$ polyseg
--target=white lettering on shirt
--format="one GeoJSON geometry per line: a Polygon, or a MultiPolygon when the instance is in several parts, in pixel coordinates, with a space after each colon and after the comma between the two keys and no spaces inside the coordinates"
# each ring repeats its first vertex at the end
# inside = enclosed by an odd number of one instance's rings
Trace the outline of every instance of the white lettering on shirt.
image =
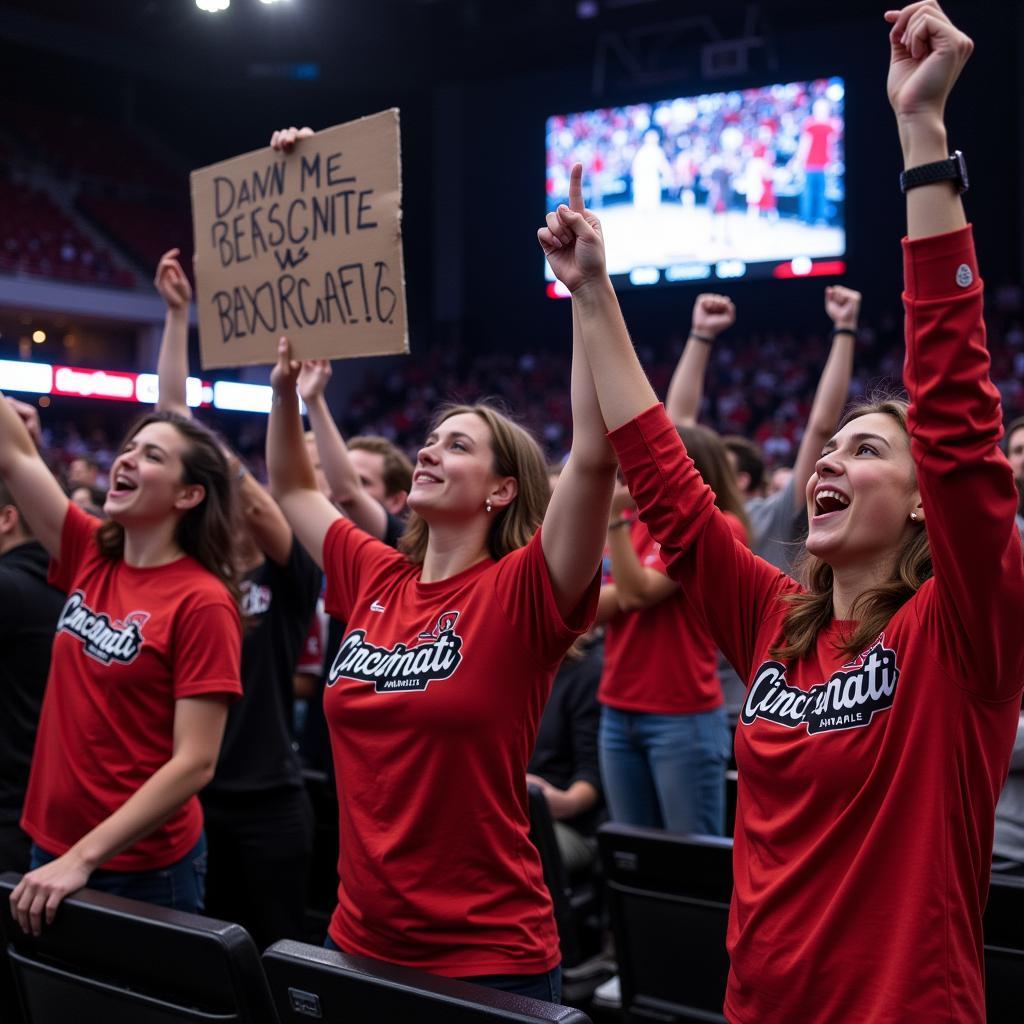
{"type": "Polygon", "coordinates": [[[805,691],[787,685],[785,665],[774,661],[763,662],[755,674],[741,712],[742,724],[751,725],[758,718],[791,728],[805,726],[809,735],[868,725],[876,712],[889,709],[893,705],[899,674],[895,651],[884,646],[884,637],[880,637],[852,668],[834,673],[828,680],[805,691]]]}

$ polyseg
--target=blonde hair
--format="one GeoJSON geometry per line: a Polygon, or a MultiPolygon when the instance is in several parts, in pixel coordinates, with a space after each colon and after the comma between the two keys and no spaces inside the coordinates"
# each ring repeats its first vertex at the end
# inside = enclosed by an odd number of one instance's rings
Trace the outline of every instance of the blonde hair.
{"type": "MultiPolygon", "coordinates": [[[[855,656],[880,634],[890,619],[934,573],[928,538],[923,523],[919,523],[899,549],[891,577],[859,597],[851,610],[851,616],[858,620],[855,628],[843,640],[839,648],[844,654],[855,656]]],[[[797,564],[797,571],[806,590],[782,598],[789,605],[783,625],[783,640],[770,649],[771,656],[783,661],[798,660],[813,651],[819,633],[832,621],[834,614],[832,591],[834,580],[833,570],[826,562],[805,551],[797,564]]],[[[883,414],[894,418],[909,441],[906,402],[896,397],[882,396],[849,409],[839,425],[840,429],[855,419],[872,414],[883,414]]]]}
{"type": "MultiPolygon", "coordinates": [[[[495,509],[487,538],[487,546],[490,556],[496,560],[527,544],[541,524],[550,496],[545,460],[538,444],[528,431],[490,404],[482,402],[471,404],[451,404],[443,406],[434,417],[431,430],[436,430],[444,421],[456,415],[471,414],[478,416],[490,429],[493,458],[493,472],[498,476],[515,478],[518,486],[516,497],[505,508],[495,509]]],[[[429,534],[428,524],[413,511],[400,544],[400,549],[413,563],[421,564],[425,556],[429,534]]]]}

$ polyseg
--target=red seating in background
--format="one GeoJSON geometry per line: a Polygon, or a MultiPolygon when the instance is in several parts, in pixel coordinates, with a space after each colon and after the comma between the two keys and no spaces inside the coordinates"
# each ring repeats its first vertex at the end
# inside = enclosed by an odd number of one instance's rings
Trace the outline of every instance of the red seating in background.
{"type": "Polygon", "coordinates": [[[130,271],[119,267],[106,249],[96,246],[46,193],[0,179],[0,270],[24,272],[68,280],[133,288],[136,278],[130,271]]]}

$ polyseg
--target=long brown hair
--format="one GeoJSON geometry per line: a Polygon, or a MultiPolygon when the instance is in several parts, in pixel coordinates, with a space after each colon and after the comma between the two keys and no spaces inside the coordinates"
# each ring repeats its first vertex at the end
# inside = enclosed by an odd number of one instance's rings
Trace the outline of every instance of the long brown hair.
{"type": "MultiPolygon", "coordinates": [[[[495,561],[527,544],[541,524],[550,496],[546,465],[539,445],[529,432],[492,405],[485,402],[470,404],[449,404],[442,407],[434,417],[431,430],[436,430],[446,420],[459,414],[474,414],[486,423],[490,430],[494,474],[516,478],[518,486],[516,497],[505,507],[494,511],[487,539],[488,552],[495,561]]],[[[413,563],[421,564],[425,556],[429,532],[428,524],[413,511],[399,547],[413,563]]]]}
{"type": "MultiPolygon", "coordinates": [[[[237,603],[240,597],[236,551],[237,524],[235,491],[229,479],[227,462],[215,435],[194,421],[171,412],[155,412],[143,417],[131,427],[122,444],[122,448],[144,427],[153,423],[166,423],[174,427],[187,443],[181,456],[183,484],[203,486],[206,495],[199,504],[185,512],[177,526],[175,540],[180,548],[223,582],[237,603]]],[[[111,559],[123,559],[125,530],[121,524],[108,519],[97,530],[97,544],[102,554],[111,559]]]]}
{"type": "MultiPolygon", "coordinates": [[[[860,596],[851,610],[851,616],[859,621],[839,646],[844,654],[855,656],[880,634],[890,619],[933,574],[932,561],[928,539],[923,523],[918,523],[900,548],[890,578],[860,596]]],[[[783,640],[771,649],[770,655],[784,661],[798,660],[814,649],[819,632],[833,620],[834,612],[832,591],[834,580],[833,570],[827,563],[805,551],[797,563],[797,571],[806,590],[783,598],[789,605],[783,625],[783,640]]],[[[893,418],[910,441],[907,425],[907,402],[889,395],[850,408],[839,423],[839,430],[857,418],[871,414],[884,414],[893,418]]]]}
{"type": "Polygon", "coordinates": [[[721,511],[730,513],[740,520],[748,536],[750,536],[750,524],[740,492],[735,473],[729,460],[725,443],[714,430],[698,425],[677,426],[678,433],[703,480],[713,491],[716,505],[721,511]]]}

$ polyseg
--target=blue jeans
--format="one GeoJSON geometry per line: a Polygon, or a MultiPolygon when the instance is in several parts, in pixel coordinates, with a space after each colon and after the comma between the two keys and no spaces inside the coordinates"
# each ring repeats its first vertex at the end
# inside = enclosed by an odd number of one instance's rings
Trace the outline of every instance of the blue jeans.
{"type": "Polygon", "coordinates": [[[724,706],[704,713],[669,715],[629,712],[602,705],[599,738],[600,767],[611,819],[624,824],[720,836],[725,829],[725,775],[731,740],[724,706]]]}
{"type": "Polygon", "coordinates": [[[823,222],[827,220],[825,191],[826,187],[826,178],[824,170],[805,170],[805,182],[800,197],[800,217],[806,224],[823,222]]]}
{"type": "MultiPolygon", "coordinates": [[[[456,979],[501,991],[557,1004],[561,1003],[562,979],[561,965],[558,965],[549,972],[538,974],[474,976],[456,979]]],[[[339,952],[343,952],[328,934],[324,942],[324,948],[339,952]]]]}
{"type": "MultiPolygon", "coordinates": [[[[201,834],[195,846],[179,861],[160,869],[125,872],[98,870],[91,875],[87,884],[90,889],[191,913],[201,913],[204,907],[207,854],[205,834],[201,834]]],[[[31,871],[57,858],[52,854],[33,843],[31,851],[31,871]]]]}

